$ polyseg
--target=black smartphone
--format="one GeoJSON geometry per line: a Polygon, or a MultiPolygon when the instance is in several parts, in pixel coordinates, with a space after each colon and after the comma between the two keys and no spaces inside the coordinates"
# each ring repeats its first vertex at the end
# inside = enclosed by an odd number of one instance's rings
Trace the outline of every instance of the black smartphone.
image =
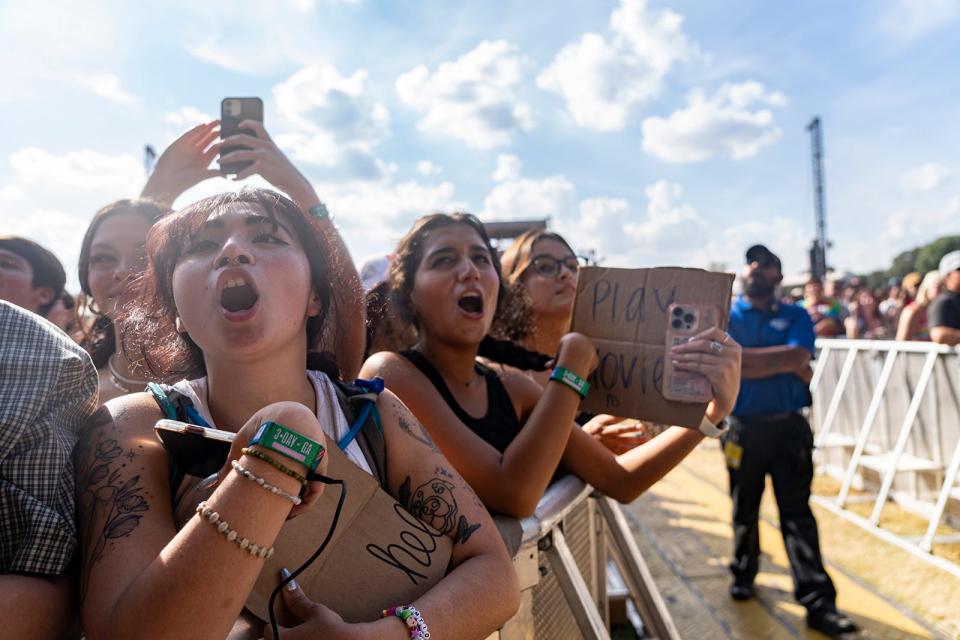
{"type": "MultiPolygon", "coordinates": [[[[245,120],[253,120],[263,123],[264,119],[263,101],[257,97],[232,97],[223,99],[221,103],[221,113],[220,138],[224,139],[233,135],[242,134],[256,136],[255,132],[249,129],[239,127],[239,123],[245,120]]],[[[236,175],[252,163],[248,161],[220,164],[221,171],[228,175],[236,175]]],[[[231,145],[221,148],[220,152],[221,156],[236,150],[245,150],[250,148],[242,145],[231,145]]]]}
{"type": "Polygon", "coordinates": [[[179,469],[189,475],[205,478],[219,471],[225,463],[236,435],[235,433],[202,427],[188,423],[165,419],[160,419],[155,426],[155,431],[159,439],[179,469]]]}

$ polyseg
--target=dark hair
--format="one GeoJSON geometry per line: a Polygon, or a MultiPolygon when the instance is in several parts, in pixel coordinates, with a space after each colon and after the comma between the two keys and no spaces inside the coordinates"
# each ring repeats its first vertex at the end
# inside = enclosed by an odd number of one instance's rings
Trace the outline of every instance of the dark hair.
{"type": "Polygon", "coordinates": [[[66,278],[64,269],[58,258],[51,252],[37,243],[25,238],[17,236],[2,236],[0,240],[0,249],[4,249],[21,257],[30,264],[32,272],[32,283],[33,288],[46,287],[52,290],[51,301],[38,307],[37,314],[46,317],[63,291],[66,278]]]}
{"type": "Polygon", "coordinates": [[[530,265],[534,257],[534,248],[537,242],[544,239],[554,240],[566,246],[575,257],[576,253],[563,237],[556,233],[541,229],[530,229],[517,237],[514,241],[503,253],[501,257],[501,265],[504,278],[510,283],[517,283],[530,265]]]}
{"type": "Polygon", "coordinates": [[[433,230],[459,224],[468,226],[479,235],[490,255],[499,283],[497,298],[498,307],[505,293],[498,255],[482,223],[472,214],[461,212],[450,213],[437,213],[424,216],[417,220],[405,236],[399,241],[389,273],[390,300],[400,318],[418,328],[418,321],[411,306],[411,296],[415,274],[423,259],[423,246],[428,235],[433,230]]]}
{"type": "MultiPolygon", "coordinates": [[[[391,266],[389,279],[390,301],[400,318],[411,323],[415,328],[418,324],[410,300],[415,274],[423,259],[423,247],[428,234],[433,230],[459,224],[467,225],[479,235],[490,254],[499,282],[495,323],[502,312],[509,309],[515,298],[511,287],[505,287],[497,253],[482,223],[472,214],[459,212],[450,214],[437,213],[422,217],[416,221],[411,229],[399,242],[396,251],[396,256],[391,266]]],[[[530,369],[543,370],[550,357],[530,351],[510,341],[498,339],[488,335],[480,342],[478,355],[503,364],[526,370],[530,369]]]]}
{"type": "Polygon", "coordinates": [[[818,285],[822,286],[823,282],[819,277],[813,276],[806,281],[805,285],[818,285]]]}
{"type": "MultiPolygon", "coordinates": [[[[202,351],[188,335],[176,331],[177,312],[172,285],[173,273],[189,241],[203,226],[211,214],[240,203],[255,205],[275,224],[280,216],[289,223],[302,246],[310,266],[311,282],[319,303],[320,313],[308,319],[306,329],[308,350],[321,348],[335,339],[327,329],[326,318],[335,311],[329,276],[338,265],[331,264],[330,258],[332,254],[327,237],[317,221],[302,212],[292,201],[278,193],[261,188],[239,190],[203,199],[163,219],[152,228],[147,239],[148,267],[137,283],[137,300],[126,309],[125,320],[138,340],[143,363],[152,374],[165,378],[180,376],[192,378],[207,374],[202,351]]],[[[308,354],[306,366],[312,369],[320,369],[334,377],[340,375],[329,352],[308,354]]]]}
{"type": "MultiPolygon", "coordinates": [[[[78,268],[79,283],[89,305],[93,300],[92,293],[89,284],[89,265],[92,242],[101,224],[108,218],[119,215],[139,215],[153,225],[170,210],[155,202],[147,199],[122,199],[106,205],[95,213],[82,240],[78,268]]],[[[99,311],[91,308],[96,317],[89,330],[85,331],[80,344],[89,353],[96,368],[102,368],[114,353],[115,347],[115,328],[113,320],[99,311]]]]}

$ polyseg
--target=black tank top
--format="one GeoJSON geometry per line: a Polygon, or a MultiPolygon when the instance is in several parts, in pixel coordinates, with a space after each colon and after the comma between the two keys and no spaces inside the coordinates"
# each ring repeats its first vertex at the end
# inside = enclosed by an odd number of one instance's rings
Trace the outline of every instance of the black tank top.
{"type": "Polygon", "coordinates": [[[406,358],[428,378],[460,421],[489,444],[502,453],[519,433],[521,425],[508,393],[495,372],[479,362],[475,363],[475,371],[486,379],[488,402],[487,414],[481,418],[476,418],[467,413],[453,396],[439,371],[419,352],[414,350],[407,350],[400,353],[406,358]]]}

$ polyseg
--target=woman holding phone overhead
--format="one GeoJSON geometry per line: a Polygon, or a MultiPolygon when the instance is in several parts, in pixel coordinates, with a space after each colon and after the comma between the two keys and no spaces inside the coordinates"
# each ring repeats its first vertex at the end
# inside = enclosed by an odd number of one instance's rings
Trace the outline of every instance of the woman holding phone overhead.
{"type": "MultiPolygon", "coordinates": [[[[238,433],[217,486],[187,522],[175,522],[176,475],[172,462],[153,434],[154,423],[164,415],[150,393],[132,394],[108,402],[95,419],[78,460],[78,498],[82,539],[81,619],[88,638],[164,637],[225,638],[234,624],[285,521],[316,505],[321,485],[308,479],[313,460],[324,470],[323,456],[300,462],[267,446],[260,428],[309,445],[312,451],[341,441],[349,427],[339,407],[333,378],[337,363],[320,353],[353,353],[353,345],[330,346],[351,333],[338,327],[345,323],[363,325],[346,295],[334,293],[344,280],[340,266],[348,259],[331,226],[307,212],[318,200],[303,176],[280,184],[293,200],[271,191],[256,189],[206,198],[160,220],[146,241],[149,263],[130,318],[139,333],[145,359],[161,377],[186,376],[172,388],[190,401],[210,426],[238,433]]],[[[351,625],[297,587],[283,591],[284,601],[299,623],[282,634],[284,638],[411,638],[401,612],[434,638],[484,638],[515,612],[519,595],[510,560],[492,522],[467,485],[423,434],[415,419],[388,390],[376,400],[385,445],[386,471],[381,483],[393,496],[402,497],[402,486],[430,487],[430,479],[442,473],[470,532],[444,531],[454,541],[450,572],[433,589],[382,619],[351,625]]],[[[286,160],[255,122],[257,138],[239,141],[252,148],[226,160],[253,160],[252,168],[268,179],[299,174],[283,166],[286,160]]],[[[367,454],[353,441],[343,450],[351,461],[372,474],[367,454]]],[[[410,513],[425,518],[424,505],[407,499],[410,513]]]]}
{"type": "MultiPolygon", "coordinates": [[[[381,377],[423,423],[438,446],[491,510],[518,517],[530,515],[560,465],[604,493],[625,503],[633,500],[686,456],[703,438],[699,431],[677,428],[618,457],[574,425],[581,397],[577,390],[596,364],[596,350],[588,337],[577,333],[563,334],[553,355],[553,373],[543,387],[512,368],[497,372],[476,360],[505,291],[496,254],[480,221],[468,214],[437,214],[421,218],[399,243],[391,272],[391,291],[396,309],[417,327],[418,341],[412,349],[399,353],[378,353],[366,361],[360,375],[381,377]]],[[[670,354],[680,366],[707,375],[715,392],[704,419],[715,426],[727,416],[735,401],[739,385],[740,347],[720,329],[711,329],[670,354]],[[720,354],[711,351],[710,343],[721,343],[720,354]]],[[[525,352],[524,357],[534,361],[536,353],[525,352]]]]}

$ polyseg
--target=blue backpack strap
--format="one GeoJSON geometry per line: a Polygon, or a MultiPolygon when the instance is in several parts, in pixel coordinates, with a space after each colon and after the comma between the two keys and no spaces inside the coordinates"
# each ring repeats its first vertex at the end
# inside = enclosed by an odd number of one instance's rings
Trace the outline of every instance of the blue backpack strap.
{"type": "Polygon", "coordinates": [[[150,381],[147,385],[147,389],[152,395],[164,415],[165,419],[176,420],[182,420],[178,413],[176,408],[169,396],[169,387],[150,381]]]}
{"type": "Polygon", "coordinates": [[[350,402],[364,401],[360,410],[350,429],[338,443],[338,448],[344,450],[357,436],[366,423],[372,412],[374,423],[382,436],[382,427],[376,407],[376,403],[379,395],[384,390],[384,380],[378,377],[372,380],[356,379],[354,383],[354,387],[358,387],[364,392],[346,396],[350,402]]]}

